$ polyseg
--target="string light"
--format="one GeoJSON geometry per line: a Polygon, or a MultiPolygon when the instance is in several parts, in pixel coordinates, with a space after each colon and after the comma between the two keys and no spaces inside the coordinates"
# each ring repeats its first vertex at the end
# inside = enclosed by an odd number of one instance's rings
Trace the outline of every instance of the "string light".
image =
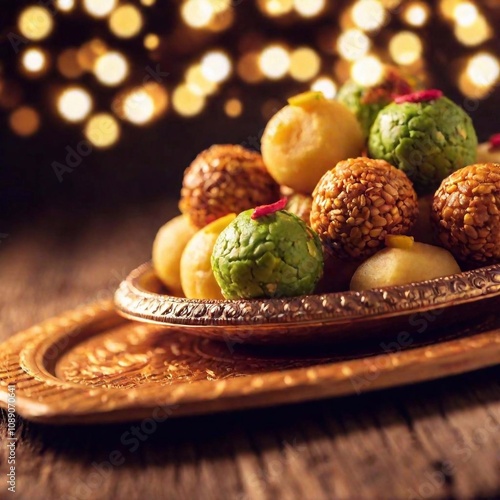
{"type": "Polygon", "coordinates": [[[354,5],[352,9],[352,18],[355,24],[361,29],[365,31],[373,31],[381,28],[385,20],[385,10],[383,5],[377,0],[358,0],[354,5]]]}
{"type": "Polygon", "coordinates": [[[426,3],[420,2],[415,2],[408,5],[405,9],[402,16],[406,23],[416,27],[420,27],[426,24],[428,20],[429,14],[429,9],[426,3]]]}
{"type": "Polygon", "coordinates": [[[127,77],[129,69],[127,61],[121,53],[117,52],[107,52],[96,60],[94,68],[94,73],[97,79],[102,83],[109,86],[114,86],[120,84],[127,77]]]}
{"type": "Polygon", "coordinates": [[[321,63],[320,57],[318,55],[313,49],[306,47],[302,47],[293,51],[290,56],[290,74],[295,80],[302,81],[306,81],[316,76],[320,69],[321,63]]]}
{"type": "Polygon", "coordinates": [[[101,148],[109,147],[118,141],[120,134],[120,127],[116,119],[111,115],[107,113],[100,113],[91,117],[86,125],[84,133],[88,140],[95,146],[101,148]]]}
{"type": "Polygon", "coordinates": [[[325,77],[321,77],[315,80],[311,86],[311,90],[316,91],[322,92],[325,97],[331,99],[335,97],[337,91],[337,87],[335,83],[331,78],[325,77]]]}
{"type": "Polygon", "coordinates": [[[22,59],[22,64],[25,70],[30,73],[35,74],[41,73],[46,66],[46,57],[44,52],[38,48],[31,48],[26,50],[23,54],[22,59]]]}
{"type": "Polygon", "coordinates": [[[18,21],[19,30],[23,36],[30,40],[37,41],[44,39],[53,31],[53,20],[51,14],[45,7],[33,6],[25,9],[21,14],[18,21]]]}
{"type": "Polygon", "coordinates": [[[218,51],[211,51],[203,56],[201,63],[201,71],[204,77],[209,81],[217,83],[221,82],[227,79],[231,73],[232,67],[230,59],[224,52],[218,51]]]}
{"type": "Polygon", "coordinates": [[[234,118],[240,116],[243,110],[243,106],[241,100],[240,100],[236,98],[232,98],[227,100],[224,105],[224,110],[226,114],[230,117],[234,118]]]}
{"type": "Polygon", "coordinates": [[[83,121],[90,112],[92,108],[92,100],[89,93],[84,89],[75,87],[65,90],[60,96],[57,103],[58,110],[62,117],[71,122],[83,121]]]}
{"type": "Polygon", "coordinates": [[[34,108],[27,106],[22,106],[11,113],[9,120],[10,127],[17,135],[25,137],[33,135],[39,128],[40,124],[40,117],[38,113],[34,108]]]}
{"type": "Polygon", "coordinates": [[[389,46],[389,51],[394,61],[402,65],[408,65],[412,64],[418,60],[423,52],[422,43],[419,37],[413,33],[408,31],[403,31],[393,36],[390,41],[389,46]]]}
{"type": "Polygon", "coordinates": [[[494,85],[500,76],[500,66],[498,60],[493,55],[486,53],[479,53],[472,57],[469,61],[466,72],[471,82],[479,87],[490,87],[494,85]]]}
{"type": "Polygon", "coordinates": [[[313,17],[317,15],[324,9],[325,5],[325,0],[294,0],[294,5],[295,9],[298,13],[304,17],[313,17]]]}
{"type": "Polygon", "coordinates": [[[193,93],[186,84],[182,84],[175,89],[172,96],[172,104],[177,113],[183,116],[190,117],[199,114],[205,106],[205,99],[203,96],[193,93]]]}
{"type": "Polygon", "coordinates": [[[383,66],[378,58],[374,56],[366,56],[355,62],[351,68],[351,76],[358,84],[366,86],[371,86],[375,85],[381,81],[383,74],[383,66]]]}
{"type": "Polygon", "coordinates": [[[143,20],[142,15],[138,8],[132,5],[123,5],[114,10],[109,19],[109,25],[110,29],[117,37],[126,38],[130,38],[136,36],[141,31],[143,24],[143,20]]]}
{"type": "Polygon", "coordinates": [[[366,55],[371,45],[370,39],[359,29],[349,29],[342,33],[337,40],[337,49],[340,55],[345,59],[350,61],[354,61],[366,55]]]}
{"type": "Polygon", "coordinates": [[[278,79],[285,76],[290,66],[290,57],[287,51],[282,46],[276,45],[272,45],[263,50],[259,58],[259,65],[264,75],[271,79],[278,79]]]}
{"type": "Polygon", "coordinates": [[[83,5],[85,10],[91,15],[98,18],[105,17],[109,15],[113,10],[116,6],[118,0],[83,0],[83,5]]]}

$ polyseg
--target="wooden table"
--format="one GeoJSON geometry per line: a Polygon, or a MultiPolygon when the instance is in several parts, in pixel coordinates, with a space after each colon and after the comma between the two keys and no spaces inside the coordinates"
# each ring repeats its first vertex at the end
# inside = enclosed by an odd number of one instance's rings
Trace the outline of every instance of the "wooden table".
{"type": "MultiPolygon", "coordinates": [[[[78,427],[51,427],[19,420],[17,452],[17,497],[37,499],[113,499],[275,499],[374,498],[492,497],[500,495],[500,368],[494,368],[424,384],[356,396],[277,408],[166,421],[132,453],[121,444],[122,434],[133,431],[133,424],[78,427]],[[114,450],[123,451],[123,462],[114,468],[105,464],[114,450]]],[[[28,227],[14,227],[0,245],[0,341],[34,323],[85,302],[111,297],[114,289],[130,268],[149,258],[150,246],[157,228],[174,213],[175,203],[163,203],[92,217],[54,213],[45,214],[28,227]]],[[[9,498],[5,479],[7,449],[0,445],[0,498],[9,498]]],[[[0,439],[6,439],[5,411],[1,413],[0,439]]]]}

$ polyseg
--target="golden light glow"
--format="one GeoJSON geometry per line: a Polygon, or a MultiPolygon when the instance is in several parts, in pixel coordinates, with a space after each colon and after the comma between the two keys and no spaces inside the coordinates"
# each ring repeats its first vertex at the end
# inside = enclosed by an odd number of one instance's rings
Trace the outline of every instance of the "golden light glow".
{"type": "Polygon", "coordinates": [[[51,32],[53,28],[53,19],[51,14],[48,9],[38,6],[31,6],[22,11],[18,21],[18,26],[20,31],[23,36],[31,40],[37,41],[46,38],[51,32]]]}
{"type": "Polygon", "coordinates": [[[449,19],[453,19],[454,10],[457,5],[462,1],[460,0],[441,0],[439,6],[440,10],[444,17],[448,18],[449,19]]]}
{"type": "Polygon", "coordinates": [[[259,65],[261,70],[264,75],[271,79],[278,79],[285,76],[290,66],[290,56],[286,49],[278,45],[272,45],[263,50],[259,58],[259,65]]]}
{"type": "Polygon", "coordinates": [[[358,0],[354,5],[352,9],[352,18],[357,27],[365,31],[373,31],[381,28],[385,20],[385,9],[379,0],[358,0]]]}
{"type": "Polygon", "coordinates": [[[454,32],[456,37],[463,45],[470,46],[476,46],[491,38],[492,34],[491,28],[485,18],[481,14],[474,23],[468,26],[463,26],[456,24],[454,32]]]}
{"type": "Polygon", "coordinates": [[[317,15],[324,9],[325,5],[325,0],[294,0],[294,5],[295,9],[298,13],[304,17],[313,17],[317,15]]]}
{"type": "Polygon", "coordinates": [[[192,92],[187,85],[183,84],[178,86],[174,91],[172,97],[172,104],[177,113],[187,117],[196,115],[200,113],[204,107],[205,103],[205,98],[192,92]]]}
{"type": "Polygon", "coordinates": [[[114,10],[109,19],[109,26],[111,31],[117,36],[123,38],[130,38],[136,36],[141,30],[143,26],[143,18],[141,13],[138,8],[133,5],[127,4],[128,5],[123,5],[114,10]]]}
{"type": "Polygon", "coordinates": [[[400,5],[402,1],[403,0],[380,0],[382,5],[387,9],[394,9],[400,5]]]}
{"type": "Polygon", "coordinates": [[[58,57],[57,62],[57,67],[60,73],[67,78],[77,78],[83,74],[83,70],[78,61],[78,50],[74,48],[64,50],[58,57]]]}
{"type": "Polygon", "coordinates": [[[155,34],[149,34],[145,36],[144,41],[144,46],[149,50],[153,50],[157,49],[160,43],[160,38],[155,34]]]}
{"type": "Polygon", "coordinates": [[[320,69],[321,63],[320,57],[318,55],[313,49],[306,47],[302,47],[292,51],[290,58],[290,73],[293,78],[299,81],[306,81],[316,76],[320,69]]]}
{"type": "Polygon", "coordinates": [[[429,9],[428,5],[422,2],[413,2],[407,6],[403,13],[403,18],[405,22],[413,26],[420,27],[426,24],[428,20],[429,16],[429,9]]]}
{"type": "Polygon", "coordinates": [[[194,28],[203,28],[209,25],[214,15],[214,8],[208,0],[189,0],[183,4],[181,8],[181,15],[186,24],[194,28]]]}
{"type": "Polygon", "coordinates": [[[140,0],[140,3],[145,6],[151,6],[155,4],[156,0],[140,0]]]}
{"type": "Polygon", "coordinates": [[[39,129],[40,123],[40,117],[38,113],[34,108],[27,106],[23,106],[12,112],[9,118],[9,124],[11,128],[17,135],[25,137],[32,135],[39,129]]]}
{"type": "Polygon", "coordinates": [[[98,39],[94,39],[81,46],[81,47],[78,51],[77,57],[78,63],[84,70],[92,71],[98,58],[106,53],[108,49],[106,45],[102,40],[98,39]]]}
{"type": "Polygon", "coordinates": [[[342,33],[337,40],[337,49],[340,55],[345,59],[350,61],[354,61],[366,55],[371,45],[370,39],[359,29],[349,29],[342,33]]]}
{"type": "Polygon", "coordinates": [[[351,76],[358,84],[366,86],[373,86],[380,82],[383,76],[383,65],[377,57],[373,56],[367,56],[360,59],[353,64],[351,68],[351,76]]]}
{"type": "Polygon", "coordinates": [[[242,56],[238,62],[237,67],[237,72],[241,79],[248,83],[256,83],[262,80],[264,76],[261,71],[259,61],[260,55],[256,52],[248,52],[242,56]]]}
{"type": "Polygon", "coordinates": [[[91,117],[85,127],[84,133],[88,140],[95,146],[101,148],[106,148],[116,143],[120,135],[120,126],[116,119],[111,115],[107,113],[100,113],[91,117]]]}
{"type": "Polygon", "coordinates": [[[293,8],[294,4],[294,0],[259,0],[258,4],[261,10],[267,14],[271,16],[281,16],[290,12],[293,8]]]}
{"type": "Polygon", "coordinates": [[[458,85],[460,90],[462,94],[472,99],[481,99],[487,96],[491,91],[491,87],[476,86],[469,78],[466,70],[463,71],[458,80],[458,85]]]}
{"type": "Polygon", "coordinates": [[[186,83],[190,91],[195,94],[202,96],[205,96],[214,93],[218,88],[216,83],[206,79],[202,72],[200,65],[195,65],[190,67],[186,74],[186,83]]]}
{"type": "Polygon", "coordinates": [[[204,55],[201,61],[201,72],[206,79],[212,82],[218,83],[227,79],[232,71],[232,64],[228,56],[224,52],[218,51],[211,51],[204,55]]]}
{"type": "Polygon", "coordinates": [[[390,41],[389,46],[389,51],[394,61],[402,65],[409,65],[414,63],[420,58],[423,49],[421,40],[418,36],[411,32],[407,31],[403,31],[393,36],[390,41]]]}
{"type": "Polygon", "coordinates": [[[240,116],[243,110],[243,106],[241,100],[240,100],[236,98],[232,98],[227,100],[224,105],[224,110],[227,115],[234,118],[240,116]]]}
{"type": "Polygon", "coordinates": [[[477,7],[471,2],[466,1],[458,3],[453,10],[453,17],[459,26],[470,26],[476,22],[479,14],[477,7]]]}
{"type": "Polygon", "coordinates": [[[500,67],[498,59],[492,55],[487,53],[479,53],[471,58],[467,66],[467,76],[473,84],[479,87],[491,87],[496,83],[500,75],[500,67]]]}
{"type": "Polygon", "coordinates": [[[155,109],[154,101],[151,95],[143,88],[135,89],[127,94],[123,102],[123,113],[125,118],[132,123],[139,125],[142,125],[148,122],[154,117],[155,109]]]}
{"type": "Polygon", "coordinates": [[[230,8],[232,4],[232,0],[207,0],[210,4],[215,14],[218,14],[223,12],[230,8]]]}
{"type": "Polygon", "coordinates": [[[116,6],[118,0],[83,0],[83,5],[86,11],[91,15],[99,18],[108,16],[113,10],[116,6]]]}
{"type": "Polygon", "coordinates": [[[85,119],[92,109],[92,100],[90,94],[82,88],[75,87],[65,90],[60,96],[57,103],[58,110],[62,117],[71,122],[77,122],[85,119]]]}
{"type": "Polygon", "coordinates": [[[56,5],[58,9],[62,11],[67,12],[71,11],[74,8],[75,4],[75,0],[56,0],[56,5]]]}
{"type": "Polygon", "coordinates": [[[316,91],[322,92],[325,97],[330,99],[334,98],[337,92],[337,87],[334,81],[327,77],[321,77],[315,80],[311,86],[311,90],[316,91]]]}
{"type": "Polygon", "coordinates": [[[94,68],[94,73],[97,79],[102,83],[109,86],[114,86],[120,84],[126,77],[129,71],[129,67],[126,59],[120,52],[107,52],[96,60],[94,68]]]}
{"type": "Polygon", "coordinates": [[[23,53],[22,60],[22,64],[25,70],[31,73],[38,73],[42,72],[45,67],[47,62],[46,57],[44,52],[38,48],[32,48],[27,50],[23,53]]]}

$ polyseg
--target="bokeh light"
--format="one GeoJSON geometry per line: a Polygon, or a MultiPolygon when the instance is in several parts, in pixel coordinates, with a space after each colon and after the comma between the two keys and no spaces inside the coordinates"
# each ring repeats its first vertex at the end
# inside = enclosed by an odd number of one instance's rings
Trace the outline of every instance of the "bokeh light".
{"type": "Polygon", "coordinates": [[[22,106],[11,113],[9,117],[9,123],[10,127],[17,135],[25,137],[33,135],[39,128],[40,124],[40,117],[38,112],[34,108],[27,106],[22,106]]]}
{"type": "Polygon", "coordinates": [[[454,29],[454,33],[457,39],[465,46],[476,46],[481,44],[492,37],[492,30],[485,18],[481,14],[472,25],[466,26],[457,24],[454,29]]]}
{"type": "Polygon", "coordinates": [[[248,52],[242,56],[238,62],[237,67],[237,72],[241,79],[247,83],[254,84],[260,82],[264,77],[260,67],[260,54],[257,52],[248,52]]]}
{"type": "Polygon", "coordinates": [[[261,70],[264,75],[271,79],[279,79],[286,75],[290,66],[290,57],[288,52],[284,47],[277,45],[272,45],[263,50],[259,58],[259,65],[261,70]]]}
{"type": "Polygon", "coordinates": [[[410,25],[417,27],[420,27],[425,25],[429,18],[429,9],[428,5],[423,2],[414,2],[409,4],[408,4],[403,12],[402,16],[405,22],[410,25]]]}
{"type": "Polygon", "coordinates": [[[294,0],[258,0],[258,5],[261,10],[265,13],[271,16],[281,16],[291,12],[294,6],[294,0]]]}
{"type": "Polygon", "coordinates": [[[97,59],[94,68],[94,73],[97,79],[102,83],[109,86],[114,86],[120,84],[128,76],[129,68],[126,58],[119,52],[114,51],[112,52],[108,52],[101,56],[97,59]]]}
{"type": "Polygon", "coordinates": [[[158,48],[160,44],[160,39],[158,35],[154,34],[150,34],[146,35],[144,39],[144,46],[149,50],[154,50],[158,48]]]}
{"type": "Polygon", "coordinates": [[[92,99],[89,93],[82,88],[76,87],[67,89],[60,94],[57,104],[58,110],[62,117],[71,122],[76,122],[84,120],[92,109],[92,99]]]}
{"type": "Polygon", "coordinates": [[[366,55],[371,45],[370,39],[359,29],[349,29],[342,33],[337,40],[337,49],[340,55],[345,59],[350,61],[354,61],[366,55]]]}
{"type": "Polygon", "coordinates": [[[358,84],[366,86],[373,86],[380,82],[383,76],[383,65],[377,57],[373,56],[366,56],[355,62],[351,68],[351,76],[358,84]]]}
{"type": "Polygon", "coordinates": [[[354,5],[352,9],[352,18],[357,27],[365,31],[372,31],[380,29],[383,25],[385,21],[385,17],[386,13],[383,5],[377,0],[358,0],[354,5]]]}
{"type": "Polygon", "coordinates": [[[417,61],[421,56],[423,48],[420,38],[414,33],[407,31],[403,31],[393,36],[390,41],[389,46],[389,51],[392,58],[396,63],[403,65],[410,65],[417,61]]]}
{"type": "Polygon", "coordinates": [[[224,105],[224,110],[227,115],[228,116],[234,118],[240,116],[243,110],[243,106],[241,100],[236,98],[231,98],[226,101],[224,105]]]}
{"type": "Polygon", "coordinates": [[[183,4],[181,8],[181,16],[187,25],[193,28],[206,28],[210,23],[214,15],[214,10],[211,4],[208,0],[189,0],[183,4]]]}
{"type": "Polygon", "coordinates": [[[185,79],[188,87],[192,93],[202,96],[206,96],[211,94],[215,92],[218,87],[216,83],[207,79],[202,72],[201,65],[197,64],[198,65],[191,66],[186,73],[185,79]]]}
{"type": "Polygon", "coordinates": [[[91,15],[99,18],[108,16],[113,10],[116,6],[118,0],[83,0],[83,5],[85,10],[91,15]]]}
{"type": "Polygon", "coordinates": [[[133,123],[138,125],[142,125],[150,121],[154,117],[155,109],[154,101],[151,95],[143,88],[139,88],[133,90],[127,94],[123,102],[123,111],[124,118],[133,123]]]}
{"type": "Polygon", "coordinates": [[[35,41],[41,40],[47,37],[53,29],[53,19],[49,10],[43,7],[35,6],[31,6],[22,11],[18,21],[18,26],[22,35],[28,39],[35,41]]]}
{"type": "Polygon", "coordinates": [[[187,85],[181,83],[174,91],[172,95],[172,103],[173,107],[177,113],[183,116],[190,117],[199,114],[203,109],[205,105],[205,99],[203,96],[193,93],[187,85]]]}
{"type": "Polygon", "coordinates": [[[294,0],[294,8],[301,16],[306,17],[313,17],[321,13],[325,6],[325,0],[294,0]]]}
{"type": "Polygon", "coordinates": [[[472,83],[479,87],[490,87],[494,85],[500,76],[500,67],[498,59],[492,55],[487,53],[479,53],[471,58],[467,66],[467,73],[468,77],[472,83]]]}
{"type": "Polygon", "coordinates": [[[201,71],[203,75],[207,80],[218,83],[227,79],[231,73],[232,67],[231,61],[227,55],[221,51],[211,51],[203,56],[201,63],[201,71]]]}
{"type": "Polygon", "coordinates": [[[83,69],[80,65],[78,61],[78,49],[74,48],[69,48],[60,53],[57,60],[57,67],[60,73],[67,78],[74,79],[72,78],[77,78],[83,74],[83,69]]]}
{"type": "Polygon", "coordinates": [[[453,10],[453,17],[456,22],[459,26],[470,26],[476,22],[479,14],[477,7],[471,2],[465,1],[457,4],[453,10]]]}
{"type": "Polygon", "coordinates": [[[84,133],[87,139],[95,146],[101,148],[109,147],[118,141],[120,134],[120,126],[116,119],[111,114],[105,113],[100,113],[91,117],[85,126],[84,133]]]}
{"type": "Polygon", "coordinates": [[[337,92],[337,87],[335,83],[331,78],[327,77],[321,77],[315,80],[311,86],[311,90],[316,91],[322,92],[325,97],[330,99],[334,98],[337,92]]]}
{"type": "Polygon", "coordinates": [[[315,77],[319,72],[321,65],[321,60],[318,54],[313,49],[306,47],[300,47],[293,51],[290,56],[290,74],[295,80],[302,81],[307,81],[315,77]]]}
{"type": "Polygon", "coordinates": [[[45,53],[40,49],[35,47],[26,50],[23,54],[21,59],[23,67],[28,73],[35,74],[41,74],[46,67],[47,59],[45,53]]]}
{"type": "Polygon", "coordinates": [[[154,5],[156,1],[157,0],[140,0],[140,3],[143,5],[148,7],[154,5]]]}
{"type": "Polygon", "coordinates": [[[143,20],[142,15],[138,8],[133,5],[127,4],[119,7],[113,11],[109,19],[109,26],[114,35],[123,38],[130,38],[136,36],[141,30],[143,26],[143,20]]]}
{"type": "Polygon", "coordinates": [[[75,4],[75,0],[56,0],[56,5],[58,9],[64,12],[68,12],[72,10],[74,8],[75,4]]]}

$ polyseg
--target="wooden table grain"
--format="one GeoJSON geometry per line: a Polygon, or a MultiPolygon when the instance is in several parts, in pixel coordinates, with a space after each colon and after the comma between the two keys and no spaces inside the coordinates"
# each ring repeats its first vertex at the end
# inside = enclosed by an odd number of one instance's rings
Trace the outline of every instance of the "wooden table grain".
{"type": "MultiPolygon", "coordinates": [[[[312,403],[218,415],[166,420],[152,433],[144,434],[138,424],[53,427],[17,420],[16,494],[7,492],[6,412],[0,412],[0,498],[59,499],[226,499],[233,500],[287,499],[390,498],[420,499],[450,497],[463,498],[500,496],[500,367],[413,386],[312,403]]],[[[155,230],[175,212],[175,202],[165,202],[91,216],[55,212],[41,215],[28,225],[10,228],[0,244],[0,341],[30,325],[82,303],[111,297],[116,286],[131,268],[148,259],[155,230]]]]}

